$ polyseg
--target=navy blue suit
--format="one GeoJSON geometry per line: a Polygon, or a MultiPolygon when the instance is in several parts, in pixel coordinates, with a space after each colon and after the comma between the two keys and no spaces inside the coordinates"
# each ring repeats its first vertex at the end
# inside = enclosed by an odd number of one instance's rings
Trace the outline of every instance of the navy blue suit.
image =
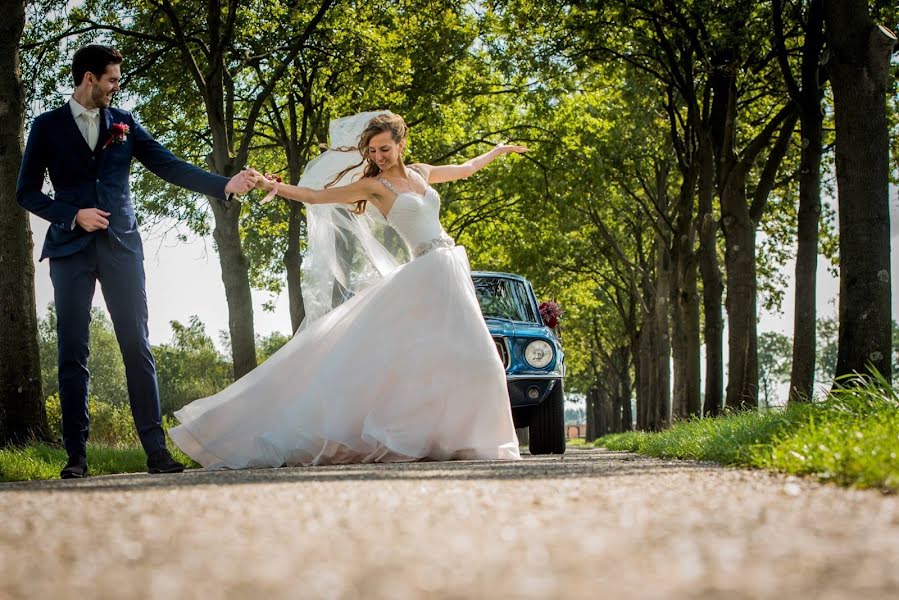
{"type": "Polygon", "coordinates": [[[17,186],[17,199],[21,206],[50,223],[40,259],[49,258],[57,315],[59,391],[63,416],[63,439],[69,457],[85,456],[89,429],[87,408],[89,375],[88,368],[90,310],[96,282],[100,282],[125,364],[130,405],[138,433],[147,455],[165,448],[155,366],[148,338],[143,249],[132,202],[129,181],[132,158],[137,158],[145,167],[169,183],[224,201],[227,178],[205,171],[179,159],[151,137],[127,110],[100,109],[98,143],[91,151],[76,123],[69,104],[43,114],[34,119],[25,149],[17,186]],[[110,213],[108,229],[89,232],[73,224],[79,208],[97,208],[110,213]],[[113,123],[127,124],[131,130],[125,141],[107,143],[113,123]],[[55,190],[52,198],[41,192],[46,172],[55,190]]]}

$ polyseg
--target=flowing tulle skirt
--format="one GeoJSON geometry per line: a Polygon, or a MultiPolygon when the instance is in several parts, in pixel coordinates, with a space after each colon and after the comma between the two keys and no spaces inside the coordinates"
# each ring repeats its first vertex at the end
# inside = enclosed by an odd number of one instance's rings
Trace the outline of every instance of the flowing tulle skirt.
{"type": "Polygon", "coordinates": [[[168,432],[175,444],[205,468],[243,468],[366,462],[469,459],[519,459],[518,443],[512,421],[504,369],[479,309],[463,247],[437,249],[403,266],[304,329],[259,367],[216,395],[193,402],[174,414],[181,424],[168,432]]]}

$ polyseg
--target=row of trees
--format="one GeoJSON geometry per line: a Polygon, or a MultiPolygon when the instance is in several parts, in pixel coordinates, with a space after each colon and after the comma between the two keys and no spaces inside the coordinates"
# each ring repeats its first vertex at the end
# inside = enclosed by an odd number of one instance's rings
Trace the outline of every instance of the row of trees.
{"type": "Polygon", "coordinates": [[[580,299],[571,292],[568,301],[583,309],[575,314],[580,356],[589,357],[589,368],[580,368],[590,403],[630,424],[624,412],[636,392],[638,426],[652,430],[689,415],[717,414],[723,406],[752,409],[758,405],[759,379],[757,318],[759,301],[778,305],[785,283],[774,279],[788,256],[797,258],[790,400],[801,401],[812,398],[815,366],[815,276],[819,250],[839,262],[841,288],[837,377],[876,370],[890,373],[889,164],[888,97],[895,98],[895,79],[889,75],[897,37],[880,23],[896,23],[895,6],[874,2],[683,2],[574,2],[550,7],[524,0],[503,6],[510,30],[530,32],[511,59],[519,70],[530,68],[533,48],[552,67],[567,67],[581,93],[566,96],[573,108],[563,112],[564,102],[551,105],[544,114],[552,129],[578,141],[558,165],[560,219],[568,239],[545,245],[546,273],[569,274],[568,291],[582,284],[580,299]],[[821,190],[835,169],[839,215],[822,214],[821,190]],[[722,303],[726,310],[728,333],[726,389],[724,375],[722,303]],[[700,348],[705,345],[705,382],[700,381],[700,348]],[[528,29],[535,14],[544,27],[528,29]],[[832,228],[838,215],[839,236],[832,228]]]}
{"type": "MultiPolygon", "coordinates": [[[[837,375],[890,366],[888,187],[889,98],[897,98],[889,64],[896,37],[879,24],[896,24],[895,8],[887,2],[795,0],[705,2],[664,0],[542,3],[531,0],[506,0],[472,5],[459,0],[386,2],[252,1],[87,0],[74,7],[60,0],[16,4],[0,63],[15,81],[1,87],[12,119],[0,119],[1,162],[2,260],[23,269],[0,269],[4,309],[0,330],[0,443],[42,431],[40,378],[34,309],[29,222],[12,198],[27,106],[48,106],[65,101],[70,51],[84,42],[108,41],[125,53],[123,95],[150,131],[181,156],[227,176],[249,164],[295,182],[325,136],[330,118],[384,106],[404,115],[412,128],[408,159],[436,163],[461,160],[505,139],[527,143],[533,152],[442,188],[444,225],[469,251],[474,267],[521,272],[566,307],[565,338],[570,371],[568,387],[588,396],[588,415],[602,415],[607,428],[630,426],[633,395],[638,426],[652,430],[689,415],[716,414],[724,407],[757,407],[759,395],[758,305],[778,306],[786,284],[778,274],[788,257],[796,256],[796,323],[792,342],[791,400],[811,397],[815,362],[815,273],[818,254],[839,262],[841,284],[837,375]],[[839,215],[821,203],[835,169],[839,215]],[[705,348],[705,381],[700,380],[701,346],[705,348]],[[725,378],[724,324],[729,328],[725,378]]],[[[143,228],[180,226],[215,239],[228,303],[231,375],[239,378],[259,362],[250,296],[252,286],[289,294],[292,331],[303,319],[301,271],[305,236],[304,210],[299,203],[223,204],[173,188],[138,170],[134,188],[143,228]]]]}

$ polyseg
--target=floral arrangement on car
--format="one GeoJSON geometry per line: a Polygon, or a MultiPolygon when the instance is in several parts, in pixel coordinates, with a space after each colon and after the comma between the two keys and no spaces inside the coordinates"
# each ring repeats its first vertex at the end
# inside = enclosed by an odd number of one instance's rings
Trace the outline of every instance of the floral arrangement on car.
{"type": "Polygon", "coordinates": [[[564,312],[559,304],[554,301],[544,301],[539,306],[539,312],[544,323],[549,327],[555,330],[558,327],[559,321],[564,312]]]}

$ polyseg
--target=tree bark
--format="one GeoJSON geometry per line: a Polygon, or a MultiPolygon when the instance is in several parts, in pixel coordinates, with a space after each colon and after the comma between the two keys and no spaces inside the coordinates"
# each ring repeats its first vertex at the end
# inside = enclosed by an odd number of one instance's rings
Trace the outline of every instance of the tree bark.
{"type": "MultiPolygon", "coordinates": [[[[302,203],[290,202],[289,213],[287,247],[282,261],[285,265],[292,332],[296,333],[305,317],[305,310],[302,294],[302,271],[303,257],[301,249],[301,238],[306,229],[305,207],[302,203]]],[[[304,102],[301,126],[298,131],[297,124],[299,117],[295,95],[290,93],[288,100],[289,130],[284,132],[289,181],[294,185],[298,185],[302,172],[303,164],[308,157],[303,149],[306,145],[312,108],[309,104],[309,91],[307,87],[304,94],[304,102]]]]}
{"type": "Polygon", "coordinates": [[[889,176],[889,143],[886,104],[890,55],[896,43],[895,35],[875,25],[869,15],[868,3],[861,0],[824,0],[825,33],[830,54],[828,66],[834,98],[836,138],[836,161],[840,246],[839,338],[836,377],[849,376],[875,368],[889,381],[891,377],[891,290],[888,180],[889,176]]]}
{"type": "MultiPolygon", "coordinates": [[[[306,25],[303,33],[292,40],[280,64],[275,67],[269,80],[250,102],[251,107],[240,128],[236,128],[233,101],[238,95],[236,89],[237,84],[227,70],[226,54],[232,51],[233,21],[223,22],[221,2],[208,1],[205,18],[208,40],[202,60],[194,56],[196,45],[188,36],[174,9],[168,3],[162,10],[174,31],[183,70],[191,74],[198,92],[203,99],[212,138],[212,152],[208,159],[214,171],[230,177],[246,163],[260,110],[273,92],[275,84],[285,76],[286,69],[295,59],[332,5],[334,0],[320,0],[319,6],[306,25]],[[200,64],[208,64],[204,73],[200,71],[200,64]]],[[[218,248],[229,313],[229,326],[235,380],[256,367],[255,334],[248,262],[243,250],[239,227],[240,202],[226,204],[210,198],[215,222],[214,238],[218,248]]],[[[232,5],[229,19],[234,14],[232,5]]]]}
{"type": "MultiPolygon", "coordinates": [[[[795,272],[796,288],[794,306],[794,325],[789,402],[808,401],[813,397],[816,350],[816,284],[819,224],[821,208],[820,191],[820,177],[823,140],[823,116],[821,102],[823,93],[819,64],[823,43],[823,0],[811,0],[809,4],[801,69],[801,90],[790,78],[788,87],[799,106],[801,138],[797,240],[797,254],[795,272]]],[[[784,77],[792,78],[788,71],[784,77]]]]}
{"type": "Polygon", "coordinates": [[[25,2],[12,2],[5,5],[5,15],[0,25],[0,446],[48,438],[46,411],[42,390],[34,281],[33,243],[28,214],[18,205],[15,195],[19,168],[22,160],[24,133],[24,90],[21,78],[19,45],[25,22],[25,2]]]}
{"type": "Polygon", "coordinates": [[[713,209],[715,190],[714,167],[714,155],[709,131],[705,131],[701,143],[698,212],[700,247],[698,253],[703,286],[704,334],[706,349],[705,395],[703,411],[706,416],[717,416],[723,407],[723,325],[722,306],[723,286],[721,270],[719,266],[717,242],[719,225],[713,209]]]}
{"type": "Polygon", "coordinates": [[[630,351],[628,345],[621,345],[614,351],[614,365],[617,378],[614,431],[619,432],[627,431],[631,429],[631,420],[630,406],[632,393],[630,375],[630,351]]]}
{"type": "MultiPolygon", "coordinates": [[[[229,315],[229,329],[234,379],[238,379],[256,367],[255,331],[248,261],[244,253],[239,228],[240,202],[234,200],[228,204],[210,197],[215,224],[213,235],[218,252],[229,315]]],[[[206,112],[212,140],[212,153],[206,158],[214,172],[229,178],[240,169],[231,153],[233,142],[233,123],[228,117],[226,106],[231,95],[225,88],[224,50],[221,41],[221,16],[216,2],[209,2],[207,14],[207,24],[213,53],[209,58],[209,70],[205,75],[202,86],[198,90],[204,99],[206,112]]],[[[182,62],[195,69],[196,65],[186,42],[181,49],[182,62]]],[[[228,77],[228,85],[233,86],[234,82],[228,77]]]]}
{"type": "MultiPolygon", "coordinates": [[[[594,405],[596,429],[596,435],[598,439],[610,433],[609,424],[609,406],[611,398],[607,389],[606,385],[601,384],[596,387],[596,393],[594,405]]],[[[604,369],[600,376],[605,378],[608,374],[608,370],[604,369]]]]}
{"type": "Polygon", "coordinates": [[[653,394],[650,418],[647,428],[654,431],[666,428],[671,425],[671,370],[670,365],[672,349],[669,316],[670,312],[669,297],[671,286],[671,259],[664,241],[659,239],[657,245],[658,250],[657,255],[654,307],[652,343],[653,394]]]}
{"type": "Polygon", "coordinates": [[[726,242],[725,263],[727,274],[727,289],[726,306],[729,327],[728,374],[726,405],[733,408],[758,408],[757,306],[757,285],[755,263],[755,229],[750,220],[745,191],[745,178],[739,177],[731,180],[721,194],[723,228],[726,242]]]}
{"type": "Polygon", "coordinates": [[[633,380],[631,376],[632,348],[628,343],[621,346],[621,354],[623,359],[622,370],[622,391],[621,395],[623,400],[622,413],[622,431],[629,431],[633,430],[633,411],[632,404],[634,392],[633,380]]]}
{"type": "Polygon", "coordinates": [[[743,149],[739,156],[736,150],[737,124],[737,75],[738,54],[734,49],[721,52],[716,58],[718,68],[710,80],[715,99],[712,106],[711,125],[719,166],[718,188],[721,207],[721,221],[725,242],[725,265],[727,276],[725,305],[728,317],[728,376],[726,403],[728,407],[743,409],[758,407],[758,374],[756,234],[756,229],[768,200],[779,167],[787,151],[797,117],[795,103],[786,104],[743,149]],[[762,150],[768,146],[770,150],[756,186],[750,207],[747,196],[747,181],[749,173],[762,150]],[[777,139],[771,146],[771,137],[780,129],[777,139]]]}
{"type": "MultiPolygon", "coordinates": [[[[240,204],[237,200],[225,205],[212,198],[211,201],[216,224],[213,235],[218,250],[229,315],[229,330],[231,342],[234,379],[238,379],[255,368],[257,364],[252,300],[249,273],[249,264],[243,250],[239,232],[239,222],[240,204]]],[[[215,169],[222,174],[228,174],[227,168],[215,169]]]]}
{"type": "Polygon", "coordinates": [[[597,438],[596,431],[596,416],[594,408],[596,393],[596,386],[587,390],[585,401],[585,410],[586,426],[585,439],[588,443],[593,441],[597,438]]]}
{"type": "Polygon", "coordinates": [[[671,415],[672,420],[685,419],[689,414],[698,415],[700,411],[700,340],[699,333],[700,323],[696,257],[694,251],[693,213],[694,209],[693,203],[696,180],[696,173],[691,168],[681,186],[671,252],[673,271],[671,279],[671,305],[673,309],[671,344],[674,369],[674,379],[671,415]]]}
{"type": "Polygon", "coordinates": [[[636,430],[646,431],[647,427],[647,417],[649,410],[650,387],[649,382],[649,356],[647,322],[644,318],[643,324],[632,340],[632,345],[634,357],[634,370],[636,393],[636,430]]]}

